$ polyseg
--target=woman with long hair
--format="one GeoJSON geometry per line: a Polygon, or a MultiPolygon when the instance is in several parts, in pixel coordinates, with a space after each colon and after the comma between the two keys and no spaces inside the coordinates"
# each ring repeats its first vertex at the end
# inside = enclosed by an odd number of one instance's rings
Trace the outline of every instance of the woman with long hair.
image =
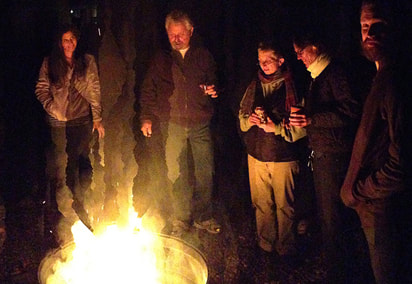
{"type": "Polygon", "coordinates": [[[47,234],[55,232],[60,213],[68,220],[74,221],[79,216],[82,221],[88,225],[88,217],[83,205],[84,193],[90,187],[92,175],[92,168],[89,157],[92,134],[95,129],[98,133],[99,138],[104,138],[104,128],[102,122],[102,113],[100,87],[97,65],[93,56],[85,53],[77,46],[81,35],[75,26],[68,25],[59,30],[54,47],[49,57],[45,58],[41,67],[35,91],[36,96],[45,110],[47,123],[50,127],[51,142],[47,150],[47,163],[46,172],[48,184],[46,195],[46,203],[45,228],[47,234]]]}

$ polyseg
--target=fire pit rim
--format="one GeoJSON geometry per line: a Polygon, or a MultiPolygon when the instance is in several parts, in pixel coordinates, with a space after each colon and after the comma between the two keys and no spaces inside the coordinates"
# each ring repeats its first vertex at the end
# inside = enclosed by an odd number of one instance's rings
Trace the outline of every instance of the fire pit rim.
{"type": "MultiPolygon", "coordinates": [[[[170,239],[168,240],[173,240],[178,242],[184,245],[188,248],[194,251],[200,258],[204,263],[205,270],[206,274],[206,282],[205,284],[209,283],[209,268],[206,257],[202,251],[196,247],[185,240],[170,235],[159,233],[151,232],[151,234],[160,238],[164,241],[170,239]]],[[[50,261],[50,257],[57,257],[58,254],[62,252],[69,247],[74,245],[75,243],[74,241],[70,241],[59,246],[58,248],[52,249],[48,252],[46,254],[41,261],[38,268],[37,275],[39,283],[44,284],[41,277],[42,268],[49,259],[50,261]]]]}

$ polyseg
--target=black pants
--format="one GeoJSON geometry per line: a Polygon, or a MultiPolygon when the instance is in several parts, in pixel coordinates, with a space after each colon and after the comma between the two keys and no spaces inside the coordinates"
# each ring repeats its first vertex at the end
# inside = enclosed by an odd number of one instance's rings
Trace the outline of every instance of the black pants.
{"type": "Polygon", "coordinates": [[[322,254],[325,263],[331,274],[339,274],[333,276],[335,283],[344,283],[348,281],[347,277],[351,275],[350,271],[354,261],[350,258],[353,254],[354,245],[350,242],[352,239],[350,235],[356,230],[360,230],[360,225],[355,211],[345,206],[340,198],[340,189],[346,174],[347,168],[350,158],[350,153],[318,153],[315,151],[313,162],[313,175],[316,198],[317,210],[321,226],[322,254]]]}
{"type": "MultiPolygon", "coordinates": [[[[57,213],[57,207],[61,214],[66,215],[72,210],[71,206],[72,202],[70,195],[66,194],[68,188],[73,196],[73,206],[78,206],[83,207],[84,192],[91,187],[92,175],[92,166],[89,158],[90,148],[90,143],[92,136],[92,122],[82,125],[66,127],[51,127],[51,143],[47,151],[47,164],[46,171],[48,186],[46,195],[49,200],[47,211],[57,213]]],[[[50,222],[55,224],[48,224],[48,226],[55,227],[58,218],[54,216],[50,222]]]]}

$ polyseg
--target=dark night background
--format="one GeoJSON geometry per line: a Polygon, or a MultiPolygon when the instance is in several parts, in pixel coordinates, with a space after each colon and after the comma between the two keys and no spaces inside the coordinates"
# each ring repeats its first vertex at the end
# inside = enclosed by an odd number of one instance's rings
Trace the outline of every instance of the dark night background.
{"type": "MultiPolygon", "coordinates": [[[[302,64],[296,60],[291,43],[292,33],[308,26],[315,26],[328,37],[336,55],[345,61],[353,70],[353,77],[361,82],[372,74],[373,67],[359,55],[359,0],[284,0],[262,1],[234,0],[175,1],[147,0],[94,0],[13,0],[0,3],[1,38],[0,43],[0,189],[8,212],[16,212],[23,201],[41,199],[44,177],[45,159],[43,153],[47,140],[47,128],[43,121],[44,111],[33,93],[42,59],[51,51],[53,35],[59,23],[70,21],[77,23],[83,32],[81,42],[93,54],[102,61],[100,50],[102,40],[109,31],[113,35],[115,48],[134,74],[133,97],[123,100],[129,106],[133,104],[150,59],[157,48],[167,47],[168,43],[164,27],[164,17],[173,8],[180,8],[189,12],[195,24],[195,40],[201,40],[214,56],[218,66],[219,87],[222,91],[214,121],[217,156],[217,171],[230,172],[230,180],[219,184],[232,184],[233,188],[227,188],[216,194],[232,219],[236,219],[240,206],[247,209],[250,201],[247,185],[245,154],[238,135],[237,124],[237,114],[239,102],[248,83],[256,71],[256,47],[259,39],[274,36],[281,39],[285,49],[289,51],[287,59],[304,89],[308,74],[302,64]],[[110,17],[109,25],[103,24],[110,17]]],[[[136,157],[137,164],[144,170],[145,159],[140,156],[146,147],[136,123],[130,123],[137,147],[129,154],[136,157]]],[[[398,16],[407,19],[412,10],[412,4],[406,1],[400,1],[404,6],[398,16]]],[[[405,44],[410,44],[411,32],[405,34],[405,44]]],[[[112,107],[124,106],[119,99],[112,107]]],[[[106,127],[110,128],[111,121],[104,121],[106,127]]],[[[411,26],[409,19],[405,24],[411,26]]]]}
{"type": "MultiPolygon", "coordinates": [[[[136,57],[134,63],[137,91],[151,56],[155,50],[168,44],[163,26],[165,15],[173,8],[182,8],[189,12],[195,23],[195,33],[211,51],[218,64],[220,87],[225,90],[221,97],[220,110],[231,119],[236,119],[238,105],[244,90],[256,70],[256,45],[259,38],[275,35],[283,39],[284,45],[292,52],[290,41],[293,31],[307,25],[316,25],[327,29],[327,34],[334,43],[336,53],[347,58],[358,57],[358,13],[359,1],[263,1],[195,1],[61,1],[22,1],[3,2],[1,12],[1,26],[2,30],[1,45],[1,88],[2,152],[1,187],[5,200],[16,201],[31,193],[34,184],[41,182],[43,160],[42,153],[46,132],[43,123],[43,109],[34,96],[34,87],[43,57],[49,54],[55,30],[59,23],[71,20],[78,23],[83,31],[81,44],[86,44],[89,51],[97,57],[100,39],[96,29],[100,27],[104,37],[103,22],[107,8],[112,11],[112,31],[120,43],[122,24],[127,17],[132,18],[136,40],[136,57]],[[135,15],[127,15],[129,6],[136,2],[135,15]],[[91,17],[84,12],[92,7],[97,11],[96,17],[91,17]],[[68,14],[70,9],[74,10],[74,14],[68,14]]],[[[296,62],[291,52],[290,62],[296,66],[297,75],[306,74],[301,64],[296,62]]]]}

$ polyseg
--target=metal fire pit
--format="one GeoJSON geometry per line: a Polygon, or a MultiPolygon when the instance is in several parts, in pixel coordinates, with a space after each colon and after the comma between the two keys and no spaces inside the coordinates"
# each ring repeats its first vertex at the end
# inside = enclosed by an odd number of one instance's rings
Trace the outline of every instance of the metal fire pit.
{"type": "MultiPolygon", "coordinates": [[[[154,237],[159,239],[159,249],[164,249],[166,258],[161,260],[163,269],[161,272],[161,284],[206,284],[208,280],[208,267],[204,255],[196,248],[182,240],[167,235],[155,234],[154,237]]],[[[38,277],[40,284],[52,284],[47,282],[48,277],[55,273],[53,266],[58,261],[63,261],[63,256],[72,251],[75,245],[74,243],[69,243],[64,246],[51,252],[48,256],[44,258],[40,264],[38,272],[38,277]]],[[[136,279],[136,283],[140,283],[138,279],[136,279]]]]}

